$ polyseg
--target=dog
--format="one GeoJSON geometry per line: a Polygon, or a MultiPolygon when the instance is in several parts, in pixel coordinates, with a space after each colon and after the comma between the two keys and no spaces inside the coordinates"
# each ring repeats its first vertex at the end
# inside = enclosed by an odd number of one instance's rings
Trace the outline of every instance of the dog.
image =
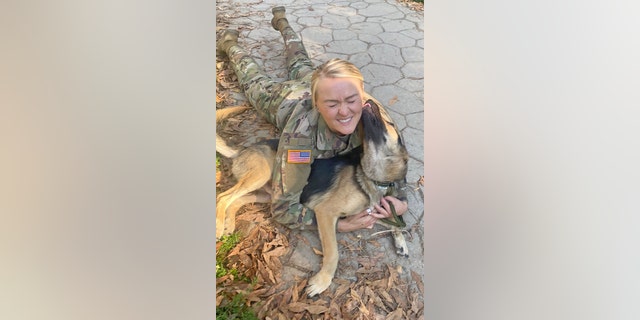
{"type": "MultiPolygon", "coordinates": [[[[322,268],[309,281],[306,292],[311,297],[325,291],[330,285],[334,276],[338,261],[338,250],[336,236],[336,225],[339,218],[356,214],[379,203],[382,197],[393,194],[395,189],[394,182],[404,180],[407,172],[408,154],[400,134],[394,126],[383,118],[378,105],[372,100],[368,100],[364,106],[357,132],[362,138],[362,146],[347,154],[328,159],[317,159],[312,163],[310,176],[307,184],[303,189],[300,202],[314,211],[323,253],[322,268]]],[[[222,139],[216,136],[216,151],[229,158],[233,158],[232,172],[237,181],[235,186],[217,196],[216,237],[232,232],[235,225],[235,213],[242,205],[252,202],[270,202],[270,181],[273,170],[278,140],[267,140],[239,151],[226,145],[222,139]]],[[[405,225],[401,216],[396,216],[393,207],[394,220],[380,221],[390,224],[397,254],[408,257],[408,249],[401,228],[405,225]]],[[[231,115],[247,109],[236,107],[217,110],[216,123],[231,115]]]]}
{"type": "MultiPolygon", "coordinates": [[[[227,158],[233,159],[232,166],[232,173],[237,182],[234,186],[218,195],[216,199],[216,239],[220,239],[224,235],[232,233],[235,229],[235,220],[236,212],[244,205],[250,203],[267,203],[271,201],[270,182],[278,143],[278,139],[269,139],[255,144],[250,147],[240,151],[227,145],[225,141],[216,134],[216,152],[227,158]]],[[[216,110],[216,124],[220,123],[230,116],[240,113],[251,108],[239,106],[216,110]]]]}

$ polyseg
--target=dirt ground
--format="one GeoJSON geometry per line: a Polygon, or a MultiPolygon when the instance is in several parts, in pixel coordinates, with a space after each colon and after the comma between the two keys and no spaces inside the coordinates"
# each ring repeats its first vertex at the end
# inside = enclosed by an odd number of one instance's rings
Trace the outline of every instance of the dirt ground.
{"type": "MultiPolygon", "coordinates": [[[[339,235],[340,262],[336,276],[331,287],[318,296],[310,299],[304,293],[308,278],[320,269],[321,250],[317,233],[310,231],[292,231],[270,221],[268,206],[254,204],[243,207],[237,217],[237,229],[242,233],[242,240],[226,257],[227,267],[237,269],[242,276],[253,280],[251,284],[229,275],[217,279],[217,307],[226,303],[237,293],[245,294],[247,304],[255,311],[259,319],[422,319],[424,314],[422,272],[422,251],[408,259],[397,257],[389,236],[382,227],[339,235]]],[[[217,133],[231,145],[248,146],[260,140],[279,136],[277,130],[258,116],[253,110],[249,109],[217,127],[217,133]]],[[[217,56],[216,109],[234,106],[250,106],[240,89],[236,78],[226,58],[217,56]]],[[[405,236],[422,248],[423,212],[409,212],[417,223],[409,224],[405,236]]],[[[230,174],[230,163],[228,159],[220,158],[220,170],[217,175],[217,192],[227,190],[234,182],[230,174]]],[[[217,29],[227,27],[227,20],[234,17],[234,11],[222,2],[217,19],[217,29]]],[[[423,201],[421,181],[409,181],[413,187],[409,201],[423,201]]]]}

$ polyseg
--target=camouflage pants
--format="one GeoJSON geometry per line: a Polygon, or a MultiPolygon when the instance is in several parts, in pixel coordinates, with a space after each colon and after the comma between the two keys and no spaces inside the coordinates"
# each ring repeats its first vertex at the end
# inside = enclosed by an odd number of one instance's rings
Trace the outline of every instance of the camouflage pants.
{"type": "Polygon", "coordinates": [[[228,51],[228,55],[241,86],[250,103],[263,118],[281,130],[285,125],[292,110],[301,100],[310,98],[310,83],[311,75],[314,69],[301,40],[291,27],[289,25],[281,31],[285,44],[285,51],[288,74],[288,81],[278,82],[269,77],[250,55],[247,51],[239,46],[232,46],[228,51]]]}

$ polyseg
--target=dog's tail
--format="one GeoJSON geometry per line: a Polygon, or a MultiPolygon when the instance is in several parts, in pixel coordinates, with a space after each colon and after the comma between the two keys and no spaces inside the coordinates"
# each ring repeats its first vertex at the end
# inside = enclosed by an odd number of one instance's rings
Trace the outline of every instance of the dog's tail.
{"type": "MultiPolygon", "coordinates": [[[[230,158],[234,158],[240,151],[227,145],[225,141],[216,133],[216,151],[225,157],[230,158]]],[[[251,108],[250,107],[242,106],[237,106],[221,109],[216,109],[216,125],[220,123],[228,117],[251,108]]]]}

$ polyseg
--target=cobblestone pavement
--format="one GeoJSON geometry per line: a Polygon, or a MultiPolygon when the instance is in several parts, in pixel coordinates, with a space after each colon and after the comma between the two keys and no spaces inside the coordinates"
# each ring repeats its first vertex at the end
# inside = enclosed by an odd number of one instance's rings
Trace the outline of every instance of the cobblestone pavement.
{"type": "MultiPolygon", "coordinates": [[[[407,180],[413,187],[423,174],[424,68],[423,13],[413,11],[394,0],[335,1],[330,3],[317,0],[290,1],[218,0],[218,28],[233,28],[240,31],[239,43],[251,52],[256,59],[273,78],[285,81],[286,70],[284,66],[283,41],[280,34],[271,27],[271,7],[285,5],[287,17],[294,30],[300,34],[311,59],[316,65],[335,57],[349,60],[361,69],[365,79],[365,89],[384,104],[404,136],[410,156],[407,180]]],[[[410,258],[401,258],[396,255],[388,234],[380,235],[375,233],[386,229],[377,225],[373,230],[359,231],[348,234],[339,234],[341,261],[335,277],[354,280],[357,261],[348,257],[356,255],[376,256],[400,270],[403,278],[410,279],[410,270],[423,275],[423,218],[424,214],[422,190],[417,187],[415,192],[409,194],[410,210],[405,216],[407,223],[410,258]]],[[[283,279],[287,281],[309,276],[319,269],[321,259],[310,247],[321,249],[317,232],[305,231],[296,234],[289,242],[296,247],[283,263],[285,267],[283,279]]]]}

